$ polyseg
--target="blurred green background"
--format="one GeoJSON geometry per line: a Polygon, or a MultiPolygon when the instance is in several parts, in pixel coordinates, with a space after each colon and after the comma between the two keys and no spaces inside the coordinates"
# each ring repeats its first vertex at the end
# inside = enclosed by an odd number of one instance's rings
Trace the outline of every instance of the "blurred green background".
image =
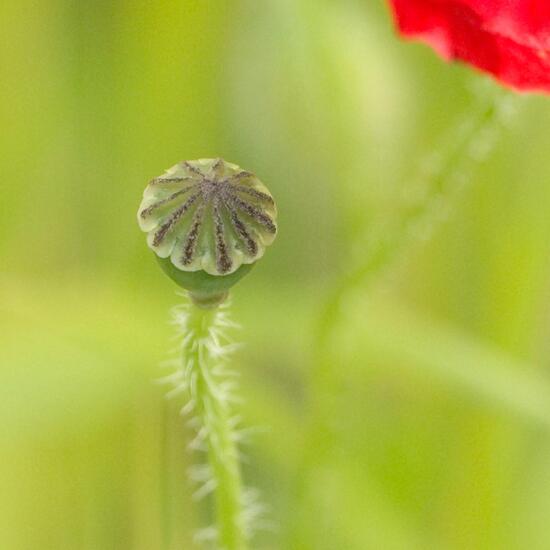
{"type": "Polygon", "coordinates": [[[549,549],[548,515],[550,508],[550,163],[550,100],[537,96],[521,97],[519,113],[504,132],[489,160],[472,169],[470,185],[442,204],[446,220],[431,220],[430,238],[419,238],[394,269],[357,281],[352,290],[342,285],[372,232],[380,231],[380,218],[400,219],[399,203],[423,159],[477,102],[471,82],[484,80],[464,67],[445,65],[427,48],[397,40],[387,8],[381,0],[245,0],[129,1],[9,0],[0,4],[0,212],[0,548],[8,550],[161,550],[194,549],[193,532],[207,521],[205,509],[192,501],[186,470],[197,459],[185,450],[191,433],[177,413],[181,403],[165,401],[164,388],[152,382],[164,373],[158,365],[172,347],[168,308],[179,301],[172,283],[158,270],[134,217],[146,182],[182,159],[221,156],[258,174],[276,196],[280,212],[280,236],[256,269],[233,292],[233,315],[244,326],[237,338],[247,344],[234,360],[242,373],[243,413],[249,425],[265,427],[246,449],[245,479],[261,490],[274,526],[259,536],[254,548],[303,550],[424,549],[549,549]],[[338,307],[328,307],[339,288],[338,307]]]}

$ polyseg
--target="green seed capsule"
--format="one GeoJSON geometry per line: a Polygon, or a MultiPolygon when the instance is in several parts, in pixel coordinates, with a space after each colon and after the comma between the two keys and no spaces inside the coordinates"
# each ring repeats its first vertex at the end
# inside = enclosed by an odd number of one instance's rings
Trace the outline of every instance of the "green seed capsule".
{"type": "Polygon", "coordinates": [[[276,220],[277,210],[270,192],[254,175],[220,159],[202,159],[193,161],[183,161],[172,167],[163,175],[152,180],[146,188],[138,213],[138,221],[141,229],[146,232],[148,245],[155,253],[163,269],[177,284],[190,291],[192,297],[202,305],[215,305],[224,299],[229,288],[247,273],[274,240],[277,232],[276,220]]]}

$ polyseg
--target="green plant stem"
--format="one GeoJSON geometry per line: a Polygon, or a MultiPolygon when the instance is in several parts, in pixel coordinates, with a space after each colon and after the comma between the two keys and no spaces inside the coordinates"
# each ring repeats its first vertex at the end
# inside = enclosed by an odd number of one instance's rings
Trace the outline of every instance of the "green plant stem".
{"type": "Polygon", "coordinates": [[[247,546],[243,516],[243,491],[235,430],[232,419],[230,407],[231,397],[227,382],[222,380],[216,370],[227,351],[219,344],[223,326],[223,313],[218,309],[203,309],[190,302],[178,323],[184,337],[182,352],[183,379],[188,389],[195,417],[198,444],[204,446],[207,453],[209,474],[203,482],[213,488],[216,512],[216,539],[218,548],[225,550],[246,550],[247,546]]]}
{"type": "Polygon", "coordinates": [[[316,329],[316,341],[314,361],[316,368],[312,385],[315,396],[312,402],[308,436],[304,449],[302,473],[298,482],[302,509],[311,511],[315,509],[314,487],[320,483],[316,476],[330,461],[329,455],[336,447],[338,435],[335,429],[334,415],[345,379],[345,371],[335,365],[332,333],[341,321],[345,311],[343,307],[346,298],[359,289],[367,289],[375,282],[419,241],[426,240],[418,237],[431,233],[441,219],[439,209],[451,207],[455,197],[468,181],[472,170],[480,161],[473,156],[472,150],[478,145],[485,146],[488,153],[499,134],[507,94],[498,89],[494,93],[478,102],[458,127],[451,130],[446,146],[439,151],[439,161],[436,169],[426,176],[420,175],[404,186],[417,183],[422,191],[415,202],[404,201],[395,220],[389,223],[385,220],[373,223],[367,230],[367,237],[361,245],[356,247],[359,252],[357,259],[336,284],[322,307],[316,329]]]}
{"type": "Polygon", "coordinates": [[[360,250],[359,258],[352,267],[345,272],[324,304],[317,329],[319,342],[323,343],[339,318],[340,305],[345,295],[360,287],[368,285],[378,279],[383,272],[396,263],[418,241],[424,241],[443,218],[440,211],[450,208],[456,196],[470,180],[471,172],[481,160],[475,158],[473,151],[476,147],[487,149],[486,155],[490,153],[500,133],[506,110],[514,98],[507,92],[496,87],[489,97],[483,97],[449,134],[446,146],[439,151],[439,163],[429,176],[420,174],[408,182],[403,183],[404,188],[420,184],[422,188],[417,201],[405,201],[393,223],[389,223],[385,220],[375,220],[367,230],[368,236],[360,250]]]}

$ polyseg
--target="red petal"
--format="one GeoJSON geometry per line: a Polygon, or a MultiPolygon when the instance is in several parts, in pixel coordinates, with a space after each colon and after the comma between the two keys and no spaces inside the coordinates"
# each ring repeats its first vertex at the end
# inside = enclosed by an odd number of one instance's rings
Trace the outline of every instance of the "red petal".
{"type": "Polygon", "coordinates": [[[390,0],[394,10],[398,26],[403,35],[416,38],[430,45],[445,59],[459,59],[492,74],[502,82],[518,89],[550,92],[550,2],[542,0],[440,0],[390,0]]]}

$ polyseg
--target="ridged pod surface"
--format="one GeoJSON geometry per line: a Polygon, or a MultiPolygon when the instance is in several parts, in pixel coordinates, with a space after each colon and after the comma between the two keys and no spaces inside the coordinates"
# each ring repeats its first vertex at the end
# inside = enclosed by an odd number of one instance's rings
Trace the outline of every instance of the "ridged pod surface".
{"type": "MultiPolygon", "coordinates": [[[[275,203],[269,191],[255,175],[219,158],[183,161],[168,169],[165,174],[150,181],[144,192],[143,199],[138,211],[138,221],[141,229],[146,232],[148,245],[160,259],[169,261],[171,265],[161,261],[164,270],[177,282],[185,287],[180,281],[192,280],[183,273],[201,272],[216,277],[227,277],[224,287],[233,279],[238,280],[237,271],[248,272],[244,268],[257,261],[265,253],[265,248],[273,242],[277,232],[275,203]]],[[[211,281],[210,277],[202,277],[201,280],[211,281]]]]}

